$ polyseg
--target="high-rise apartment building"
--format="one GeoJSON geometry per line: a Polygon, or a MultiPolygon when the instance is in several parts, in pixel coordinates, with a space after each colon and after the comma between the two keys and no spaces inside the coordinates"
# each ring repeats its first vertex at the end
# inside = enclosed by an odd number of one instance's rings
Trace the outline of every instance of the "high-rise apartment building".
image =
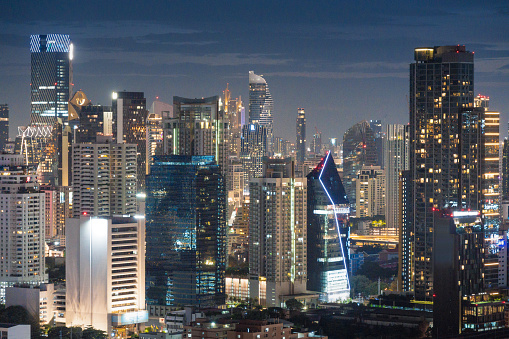
{"type": "Polygon", "coordinates": [[[310,152],[316,156],[322,154],[322,149],[321,151],[322,145],[322,143],[321,132],[317,130],[316,131],[311,142],[310,148],[310,152]]]}
{"type": "Polygon", "coordinates": [[[63,122],[67,121],[68,113],[68,104],[73,85],[72,76],[73,43],[72,45],[69,35],[57,34],[49,34],[45,35],[30,35],[31,64],[31,125],[40,125],[51,126],[56,122],[57,118],[61,118],[63,122]]]}
{"type": "Polygon", "coordinates": [[[429,48],[415,48],[415,62],[410,65],[410,129],[411,145],[410,160],[411,180],[413,184],[412,215],[405,217],[412,228],[406,249],[411,250],[413,275],[410,289],[414,291],[416,300],[432,300],[433,290],[433,237],[436,227],[434,210],[447,208],[479,210],[481,201],[481,174],[482,128],[481,124],[483,108],[474,109],[474,54],[466,50],[465,46],[441,46],[429,48]]]}
{"type": "Polygon", "coordinates": [[[385,179],[386,189],[386,206],[385,217],[387,228],[395,230],[399,229],[399,212],[401,208],[399,190],[399,176],[402,171],[409,170],[410,158],[410,127],[406,125],[388,124],[386,131],[386,136],[384,149],[385,153],[384,159],[386,180],[385,179]]]}
{"type": "Polygon", "coordinates": [[[343,182],[348,198],[353,209],[352,213],[355,212],[356,196],[356,181],[362,167],[365,166],[375,166],[377,163],[377,152],[375,144],[375,136],[368,121],[362,121],[353,126],[345,132],[343,139],[343,182]]]}
{"type": "Polygon", "coordinates": [[[228,120],[229,126],[229,151],[230,155],[238,157],[240,156],[241,144],[241,131],[243,123],[242,118],[244,113],[244,109],[242,101],[240,96],[237,98],[233,99],[231,95],[231,91],[229,89],[229,84],[227,84],[227,88],[223,91],[224,99],[224,113],[228,120]]]}
{"type": "Polygon", "coordinates": [[[303,164],[305,159],[306,153],[306,123],[305,112],[303,108],[299,108],[298,113],[296,125],[296,161],[298,165],[303,164]]]}
{"type": "Polygon", "coordinates": [[[65,320],[67,326],[93,327],[106,332],[109,337],[126,337],[128,328],[133,331],[138,324],[148,321],[148,314],[145,308],[145,257],[144,253],[145,227],[143,218],[130,217],[95,217],[83,216],[68,219],[66,255],[66,313],[65,320]]]}
{"type": "Polygon", "coordinates": [[[170,156],[156,156],[147,179],[146,220],[146,262],[147,304],[172,307],[179,305],[193,305],[203,307],[209,307],[225,304],[226,232],[226,197],[224,180],[219,167],[214,160],[214,156],[168,155],[170,156]]]}
{"type": "MultiPolygon", "coordinates": [[[[485,232],[492,235],[498,235],[498,230],[500,223],[500,197],[501,193],[500,186],[500,165],[501,161],[500,154],[500,112],[489,110],[489,96],[478,95],[475,99],[474,107],[479,107],[484,109],[483,121],[484,125],[483,138],[484,152],[482,160],[482,207],[483,223],[485,232]]],[[[497,247],[498,240],[492,246],[497,247]]]]}
{"type": "Polygon", "coordinates": [[[38,285],[48,280],[45,272],[44,249],[45,241],[45,193],[39,189],[36,172],[30,167],[23,165],[22,155],[4,154],[0,156],[0,230],[0,234],[0,258],[0,301],[5,303],[5,288],[18,284],[38,285]]]}
{"type": "Polygon", "coordinates": [[[356,183],[356,200],[357,198],[356,207],[356,217],[360,218],[365,217],[372,217],[380,215],[384,215],[386,206],[386,191],[385,174],[384,170],[379,167],[381,166],[364,166],[359,173],[356,183]]]}
{"type": "Polygon", "coordinates": [[[112,101],[113,121],[112,126],[113,140],[118,143],[137,144],[137,188],[138,192],[143,192],[145,184],[145,177],[147,173],[146,162],[146,154],[147,150],[146,137],[146,125],[148,112],[146,108],[146,99],[143,92],[122,92],[114,92],[112,96],[112,101]]]}
{"type": "Polygon", "coordinates": [[[350,211],[350,205],[330,151],[315,168],[307,176],[307,277],[307,288],[311,291],[320,292],[320,301],[325,302],[334,302],[350,298],[350,283],[348,274],[349,260],[349,227],[348,223],[350,211]]]}
{"type": "Polygon", "coordinates": [[[73,214],[74,218],[84,215],[107,217],[113,215],[134,215],[136,211],[136,177],[137,157],[136,145],[107,143],[103,144],[93,143],[84,143],[82,144],[74,144],[72,150],[73,178],[72,182],[73,190],[73,214]]]}
{"type": "MultiPolygon", "coordinates": [[[[467,324],[471,315],[481,315],[472,312],[472,307],[478,302],[485,301],[476,298],[484,291],[483,259],[484,255],[484,235],[480,211],[461,211],[442,210],[433,212],[435,216],[433,235],[434,239],[433,262],[434,279],[433,302],[433,318],[437,338],[455,337],[467,329],[476,331],[488,330],[495,327],[495,323],[489,324],[487,328],[479,328],[479,320],[472,324],[467,324]]],[[[493,312],[492,305],[486,304],[482,319],[489,319],[493,312]]]]}
{"type": "Polygon", "coordinates": [[[9,139],[9,108],[7,104],[0,104],[0,152],[3,152],[7,143],[9,139]]]}
{"type": "Polygon", "coordinates": [[[159,155],[163,154],[163,119],[161,115],[154,113],[149,113],[147,119],[147,124],[146,122],[147,130],[147,134],[146,138],[147,142],[147,155],[146,163],[147,169],[147,175],[149,172],[151,162],[151,158],[155,155],[159,155]]]}
{"type": "Polygon", "coordinates": [[[271,307],[283,307],[283,299],[287,296],[306,292],[307,272],[307,179],[302,177],[295,177],[295,164],[291,159],[269,159],[265,158],[262,177],[250,180],[249,248],[250,298],[258,298],[261,305],[271,307]]]}
{"type": "Polygon", "coordinates": [[[190,99],[175,96],[173,100],[174,108],[174,118],[168,120],[165,133],[171,136],[172,145],[168,145],[168,154],[195,156],[203,156],[207,155],[214,156],[216,163],[219,165],[224,176],[226,176],[228,155],[228,139],[229,133],[228,121],[220,104],[220,100],[219,96],[215,96],[201,99],[190,99]]]}

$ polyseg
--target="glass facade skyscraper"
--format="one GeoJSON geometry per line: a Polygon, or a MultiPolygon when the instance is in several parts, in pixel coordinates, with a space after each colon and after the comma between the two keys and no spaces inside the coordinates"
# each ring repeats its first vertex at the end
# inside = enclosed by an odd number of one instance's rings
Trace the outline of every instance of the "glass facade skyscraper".
{"type": "Polygon", "coordinates": [[[349,260],[349,230],[348,223],[350,208],[348,199],[330,151],[322,160],[307,176],[307,185],[308,189],[307,196],[307,214],[308,218],[307,227],[307,255],[308,281],[307,286],[308,290],[320,292],[320,301],[325,302],[335,302],[339,300],[345,300],[350,297],[350,284],[348,274],[349,260]]]}
{"type": "Polygon", "coordinates": [[[68,104],[72,87],[72,69],[73,47],[69,35],[57,34],[48,34],[46,35],[31,35],[30,40],[31,62],[31,125],[51,126],[56,122],[56,118],[60,118],[65,122],[68,116],[68,104]]]}
{"type": "Polygon", "coordinates": [[[224,180],[219,167],[215,162],[213,156],[198,156],[171,155],[167,156],[155,156],[147,179],[146,218],[146,272],[147,304],[152,305],[174,306],[179,305],[193,305],[203,307],[222,305],[225,301],[226,232],[226,208],[224,180]]]}
{"type": "Polygon", "coordinates": [[[273,146],[273,112],[274,106],[272,97],[270,93],[268,85],[265,79],[261,76],[257,75],[252,71],[249,72],[249,124],[258,124],[266,128],[268,144],[267,143],[268,150],[268,154],[271,155],[273,151],[272,144],[273,146]]]}

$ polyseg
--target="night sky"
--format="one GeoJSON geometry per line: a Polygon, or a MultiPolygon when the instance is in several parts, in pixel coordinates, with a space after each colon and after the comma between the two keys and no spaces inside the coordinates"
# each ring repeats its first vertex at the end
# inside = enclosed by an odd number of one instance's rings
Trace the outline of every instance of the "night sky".
{"type": "Polygon", "coordinates": [[[266,78],[274,100],[275,135],[294,141],[297,108],[302,107],[306,110],[308,143],[316,128],[322,132],[322,138],[339,137],[353,124],[364,119],[382,119],[383,123],[408,123],[409,64],[413,61],[414,47],[462,44],[475,53],[475,92],[490,96],[491,109],[502,111],[501,136],[506,135],[509,106],[509,1],[347,1],[147,1],[111,1],[107,0],[63,1],[5,1],[0,4],[0,103],[8,103],[11,109],[11,137],[15,136],[18,125],[27,125],[30,114],[30,67],[29,34],[68,33],[74,44],[74,89],[82,89],[94,104],[111,105],[111,91],[145,91],[148,108],[157,95],[163,101],[171,103],[173,95],[185,97],[203,97],[221,94],[228,82],[233,96],[241,95],[248,110],[248,71],[252,70],[266,78]]]}

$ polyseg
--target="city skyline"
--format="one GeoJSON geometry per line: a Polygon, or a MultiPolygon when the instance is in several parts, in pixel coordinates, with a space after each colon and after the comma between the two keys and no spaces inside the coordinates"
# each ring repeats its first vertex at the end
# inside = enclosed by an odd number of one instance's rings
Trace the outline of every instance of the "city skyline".
{"type": "Polygon", "coordinates": [[[0,85],[0,102],[8,103],[11,111],[10,136],[15,137],[16,126],[28,125],[30,104],[28,100],[30,68],[29,34],[68,33],[75,46],[75,56],[73,61],[75,89],[82,89],[94,104],[109,105],[112,91],[144,91],[149,103],[158,96],[162,101],[171,103],[172,96],[195,97],[219,95],[228,82],[233,96],[248,97],[248,70],[264,76],[270,85],[274,104],[274,135],[295,141],[294,126],[284,123],[293,120],[296,107],[305,107],[307,114],[307,124],[311,129],[315,126],[323,132],[324,140],[330,137],[341,137],[348,127],[364,119],[380,118],[383,123],[407,123],[408,65],[412,60],[411,50],[418,46],[461,44],[476,52],[476,93],[490,96],[491,109],[501,111],[501,118],[506,120],[509,101],[504,95],[509,87],[509,42],[503,33],[509,8],[503,1],[491,3],[489,8],[479,2],[458,5],[453,2],[441,2],[439,7],[412,2],[403,2],[392,7],[374,4],[367,9],[361,4],[342,3],[325,4],[313,9],[317,15],[307,14],[311,5],[301,2],[280,6],[263,2],[255,4],[222,4],[208,5],[204,2],[176,3],[166,6],[156,1],[122,9],[114,2],[102,5],[94,1],[57,10],[36,2],[26,6],[12,5],[1,14],[3,34],[0,38],[0,46],[4,52],[0,61],[0,73],[4,80],[0,85]],[[84,22],[78,19],[68,26],[60,19],[80,10],[91,14],[84,22]]]}

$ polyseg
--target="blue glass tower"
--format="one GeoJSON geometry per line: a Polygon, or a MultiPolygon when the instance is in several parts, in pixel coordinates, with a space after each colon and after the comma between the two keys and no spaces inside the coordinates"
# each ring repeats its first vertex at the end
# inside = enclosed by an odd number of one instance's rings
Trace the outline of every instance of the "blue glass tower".
{"type": "Polygon", "coordinates": [[[45,35],[31,35],[30,40],[31,62],[31,125],[47,126],[51,126],[56,122],[57,118],[61,118],[65,122],[68,117],[68,104],[72,87],[72,69],[73,47],[69,35],[57,34],[49,34],[45,35]]]}
{"type": "Polygon", "coordinates": [[[146,296],[148,305],[163,305],[167,306],[192,305],[207,307],[224,304],[225,300],[226,230],[226,207],[224,179],[218,166],[214,161],[214,156],[194,156],[172,155],[170,156],[155,156],[150,173],[146,178],[147,197],[146,202],[146,296]]]}
{"type": "Polygon", "coordinates": [[[348,249],[349,245],[349,234],[348,221],[350,212],[349,201],[330,152],[326,156],[307,176],[308,198],[307,196],[308,208],[307,214],[308,218],[307,233],[308,237],[307,246],[308,290],[320,292],[320,298],[322,302],[333,302],[350,298],[350,285],[348,273],[349,261],[348,249]]]}

